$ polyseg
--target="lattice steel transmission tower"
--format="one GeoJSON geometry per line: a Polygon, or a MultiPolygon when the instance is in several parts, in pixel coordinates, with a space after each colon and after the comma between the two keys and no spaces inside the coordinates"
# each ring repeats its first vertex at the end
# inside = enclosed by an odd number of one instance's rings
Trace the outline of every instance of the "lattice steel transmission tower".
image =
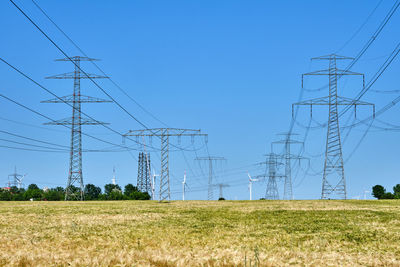
{"type": "Polygon", "coordinates": [[[283,175],[277,174],[277,166],[282,164],[277,161],[278,155],[272,152],[266,155],[266,159],[265,161],[258,164],[259,165],[266,165],[265,174],[264,174],[259,175],[251,177],[249,174],[250,182],[250,183],[256,181],[262,181],[268,178],[266,190],[265,199],[274,200],[278,200],[279,198],[279,193],[278,189],[277,180],[279,178],[286,177],[283,175]]]}
{"type": "Polygon", "coordinates": [[[226,159],[222,157],[217,157],[207,156],[205,157],[197,157],[195,160],[208,162],[209,175],[208,184],[208,192],[207,199],[209,200],[213,200],[213,186],[214,188],[213,181],[213,162],[222,161],[226,161],[226,159]]]}
{"type": "Polygon", "coordinates": [[[143,152],[139,152],[138,165],[137,187],[140,192],[146,192],[150,194],[151,194],[151,167],[150,154],[143,152]]]}
{"type": "Polygon", "coordinates": [[[304,76],[321,75],[325,75],[329,77],[329,96],[299,102],[292,105],[292,113],[294,105],[308,105],[311,109],[311,117],[312,115],[312,106],[319,105],[325,105],[329,106],[328,126],[326,144],[324,170],[323,175],[321,199],[329,199],[335,194],[343,199],[347,199],[346,183],[344,171],[344,167],[340,134],[338,110],[338,106],[354,106],[356,111],[356,106],[361,106],[370,105],[375,110],[374,104],[338,96],[338,80],[341,76],[354,75],[363,76],[363,88],[365,84],[364,74],[354,72],[347,70],[341,70],[337,68],[337,60],[355,60],[353,58],[332,54],[315,58],[311,60],[329,60],[329,67],[328,69],[311,72],[302,75],[302,81],[304,76]]]}
{"type": "Polygon", "coordinates": [[[215,185],[218,186],[219,190],[219,199],[223,199],[223,188],[231,187],[227,184],[220,183],[215,185]]]}
{"type": "Polygon", "coordinates": [[[292,173],[291,169],[292,165],[292,160],[296,159],[297,160],[302,160],[307,159],[307,158],[297,155],[291,154],[291,145],[297,144],[302,145],[305,143],[303,142],[291,139],[291,136],[297,134],[289,133],[286,133],[282,134],[277,134],[285,136],[285,139],[273,142],[272,143],[271,145],[276,144],[280,144],[284,145],[284,147],[285,151],[283,155],[277,155],[277,157],[283,157],[285,160],[285,167],[284,188],[284,192],[283,199],[286,200],[293,200],[292,177],[292,173]]]}
{"type": "Polygon", "coordinates": [[[8,187],[16,186],[20,190],[23,184],[23,177],[24,179],[25,175],[18,174],[15,166],[14,173],[9,175],[8,176],[8,187]]]}
{"type": "Polygon", "coordinates": [[[169,155],[170,137],[174,136],[178,138],[178,143],[182,139],[180,138],[186,136],[190,136],[193,144],[195,136],[207,136],[207,134],[202,134],[200,130],[185,129],[171,128],[153,128],[155,129],[134,130],[130,130],[128,133],[124,134],[124,137],[130,136],[134,136],[138,139],[140,137],[147,137],[151,138],[155,136],[159,138],[161,143],[161,166],[159,200],[160,202],[165,201],[170,201],[170,183],[169,160],[169,155]]]}
{"type": "Polygon", "coordinates": [[[65,61],[74,63],[75,70],[72,72],[62,74],[48,77],[45,79],[73,79],[74,83],[73,93],[74,94],[58,98],[42,101],[42,103],[70,103],[72,107],[72,117],[53,122],[44,123],[48,125],[69,125],[71,129],[71,137],[70,160],[68,178],[65,194],[65,200],[84,200],[84,186],[82,170],[82,125],[91,125],[106,124],[86,117],[82,117],[81,110],[81,103],[94,103],[113,102],[108,100],[82,95],[81,96],[80,79],[91,79],[106,78],[108,77],[93,74],[83,73],[80,66],[80,61],[95,61],[96,59],[86,57],[76,56],[70,58],[58,59],[55,61],[65,61]],[[78,191],[73,190],[73,186],[77,186],[78,191]]]}
{"type": "Polygon", "coordinates": [[[281,178],[286,176],[278,174],[277,173],[276,169],[278,164],[277,159],[277,155],[274,153],[270,153],[266,156],[269,158],[265,161],[265,163],[268,167],[268,179],[266,191],[265,199],[274,200],[279,200],[279,193],[277,183],[277,178],[281,178]]]}

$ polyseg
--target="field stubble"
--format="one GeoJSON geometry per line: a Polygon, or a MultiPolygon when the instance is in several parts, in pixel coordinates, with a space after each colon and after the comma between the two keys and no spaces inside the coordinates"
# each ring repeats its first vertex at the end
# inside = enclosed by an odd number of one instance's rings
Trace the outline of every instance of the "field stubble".
{"type": "Polygon", "coordinates": [[[202,266],[282,266],[290,265],[317,266],[323,265],[330,266],[400,266],[400,201],[317,201],[221,201],[217,202],[197,201],[179,201],[161,204],[149,201],[83,202],[0,202],[0,265],[9,266],[202,266]]]}

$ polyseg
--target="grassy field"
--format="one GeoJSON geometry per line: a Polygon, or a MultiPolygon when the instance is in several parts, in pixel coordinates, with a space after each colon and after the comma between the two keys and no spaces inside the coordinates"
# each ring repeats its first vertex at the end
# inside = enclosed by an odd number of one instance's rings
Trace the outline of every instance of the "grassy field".
{"type": "Polygon", "coordinates": [[[223,201],[217,202],[195,201],[164,203],[133,201],[101,202],[0,202],[0,266],[172,266],[282,266],[290,265],[321,266],[400,266],[400,201],[350,201],[223,201]]]}

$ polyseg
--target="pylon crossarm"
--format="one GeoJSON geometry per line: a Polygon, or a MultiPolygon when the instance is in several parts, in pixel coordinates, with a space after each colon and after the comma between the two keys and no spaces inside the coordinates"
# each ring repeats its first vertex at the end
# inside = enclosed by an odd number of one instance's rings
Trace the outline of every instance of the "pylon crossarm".
{"type": "Polygon", "coordinates": [[[311,58],[311,60],[354,60],[354,58],[352,57],[343,56],[335,54],[328,54],[330,55],[325,55],[317,57],[311,58]]]}
{"type": "Polygon", "coordinates": [[[74,103],[75,100],[75,102],[84,103],[111,103],[112,101],[94,97],[82,95],[79,98],[79,100],[74,99],[74,97],[73,95],[70,95],[61,97],[57,98],[54,98],[49,100],[41,101],[41,103],[74,103]]]}
{"type": "MultiPolygon", "coordinates": [[[[334,74],[335,74],[339,76],[348,75],[356,75],[363,76],[364,74],[351,71],[347,70],[336,69],[334,74]]],[[[332,74],[329,69],[325,69],[327,70],[320,70],[312,72],[302,74],[304,75],[302,76],[320,75],[332,75],[332,74]]]]}
{"type": "Polygon", "coordinates": [[[91,79],[106,78],[110,78],[107,76],[99,75],[87,73],[86,74],[79,72],[80,73],[72,72],[67,72],[69,73],[65,73],[46,77],[46,79],[91,79]]]}
{"type": "MultiPolygon", "coordinates": [[[[75,125],[76,122],[74,122],[73,118],[67,118],[63,119],[51,122],[45,123],[43,124],[46,125],[75,125]]],[[[88,118],[84,117],[85,118],[81,118],[81,120],[79,124],[84,125],[106,125],[110,123],[108,123],[102,122],[88,118]]]]}
{"type": "Polygon", "coordinates": [[[56,61],[66,61],[68,62],[72,60],[75,61],[100,61],[100,59],[91,58],[87,57],[79,56],[71,56],[73,57],[58,59],[53,60],[56,61]]]}
{"type": "Polygon", "coordinates": [[[153,129],[134,130],[130,130],[123,136],[162,136],[160,135],[167,136],[207,136],[207,134],[200,134],[201,130],[199,129],[189,129],[169,128],[151,128],[153,129]]]}
{"type": "Polygon", "coordinates": [[[285,140],[275,141],[271,143],[273,144],[302,144],[305,142],[290,139],[289,140],[285,140]]]}
{"type": "Polygon", "coordinates": [[[337,100],[336,103],[330,103],[329,100],[329,96],[324,96],[326,97],[322,97],[303,101],[292,104],[295,105],[347,105],[345,106],[352,105],[374,105],[374,104],[367,102],[348,98],[339,96],[336,97],[337,100]]]}

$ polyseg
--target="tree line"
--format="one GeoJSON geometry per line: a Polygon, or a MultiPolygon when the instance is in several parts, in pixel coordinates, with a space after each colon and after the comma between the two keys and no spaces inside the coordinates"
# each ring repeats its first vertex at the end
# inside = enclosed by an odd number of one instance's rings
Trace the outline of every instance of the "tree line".
{"type": "MultiPolygon", "coordinates": [[[[27,189],[23,188],[19,189],[15,186],[7,188],[0,188],[0,201],[25,201],[29,200],[42,201],[60,201],[65,199],[65,189],[62,187],[48,188],[41,189],[35,184],[30,184],[27,189]]],[[[104,187],[104,194],[101,189],[101,188],[92,184],[87,184],[84,188],[84,199],[87,200],[148,200],[152,197],[146,192],[140,192],[137,187],[127,183],[123,191],[120,186],[116,184],[106,184],[104,187]]],[[[74,186],[69,187],[70,192],[78,194],[79,192],[79,188],[74,186]]]]}
{"type": "Polygon", "coordinates": [[[372,194],[375,198],[380,199],[400,199],[400,184],[398,184],[393,187],[393,193],[391,192],[386,192],[386,189],[381,185],[376,185],[373,187],[372,188],[372,194]]]}

